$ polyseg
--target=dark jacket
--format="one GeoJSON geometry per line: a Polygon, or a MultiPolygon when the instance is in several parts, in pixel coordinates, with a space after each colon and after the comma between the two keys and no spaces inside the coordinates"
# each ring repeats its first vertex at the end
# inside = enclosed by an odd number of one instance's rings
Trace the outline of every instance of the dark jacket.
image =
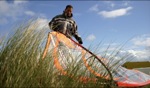
{"type": "Polygon", "coordinates": [[[67,17],[63,14],[61,14],[56,16],[49,22],[49,26],[51,30],[63,33],[64,34],[68,37],[71,38],[73,35],[77,41],[81,44],[82,44],[82,40],[80,36],[78,35],[77,26],[75,22],[72,18],[72,15],[71,17],[67,17]]]}

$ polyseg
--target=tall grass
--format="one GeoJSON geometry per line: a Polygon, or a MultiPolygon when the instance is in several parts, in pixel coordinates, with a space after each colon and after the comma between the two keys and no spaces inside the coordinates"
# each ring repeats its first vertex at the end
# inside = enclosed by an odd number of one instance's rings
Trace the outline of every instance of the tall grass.
{"type": "MultiPolygon", "coordinates": [[[[83,61],[81,60],[77,62],[71,63],[66,70],[68,70],[68,74],[72,75],[71,77],[66,75],[61,75],[60,73],[55,67],[53,63],[53,56],[51,52],[48,53],[44,60],[42,60],[43,48],[44,47],[47,34],[44,29],[38,30],[36,30],[38,25],[35,25],[31,27],[29,22],[29,24],[24,25],[17,28],[13,35],[9,36],[9,38],[5,39],[1,39],[4,40],[0,42],[0,75],[1,73],[0,80],[0,87],[92,87],[96,88],[103,87],[108,87],[108,88],[112,87],[116,87],[114,82],[105,80],[105,79],[98,78],[98,81],[94,82],[92,80],[87,83],[81,82],[79,76],[83,76],[87,75],[87,69],[81,69],[82,64],[83,66],[83,61]],[[74,73],[74,75],[71,74],[74,73]]],[[[107,67],[113,72],[112,68],[116,66],[112,65],[107,67]]],[[[89,73],[89,77],[93,77],[97,78],[95,76],[89,73]]],[[[112,57],[110,56],[110,58],[114,58],[112,57]]],[[[117,54],[118,53],[114,54],[117,55],[117,54]]],[[[112,61],[111,59],[110,62],[112,61]]]]}

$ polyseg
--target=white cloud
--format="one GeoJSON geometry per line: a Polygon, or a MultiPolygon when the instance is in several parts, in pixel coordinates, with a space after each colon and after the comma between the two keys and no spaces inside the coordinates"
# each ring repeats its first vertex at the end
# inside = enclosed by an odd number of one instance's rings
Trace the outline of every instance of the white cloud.
{"type": "Polygon", "coordinates": [[[10,22],[6,20],[14,19],[18,16],[22,15],[24,10],[23,6],[24,4],[19,3],[21,4],[16,4],[14,3],[15,1],[13,3],[9,3],[6,1],[0,1],[0,19],[4,18],[3,19],[2,21],[1,19],[0,22],[1,23],[3,24],[4,23],[10,22]],[[4,20],[5,19],[5,22],[4,20]]]}
{"type": "Polygon", "coordinates": [[[134,45],[139,46],[145,46],[146,47],[150,46],[150,35],[144,35],[136,37],[131,40],[132,41],[134,45]]]}
{"type": "Polygon", "coordinates": [[[95,35],[92,34],[90,35],[86,38],[88,41],[92,41],[96,39],[95,35]]]}
{"type": "MultiPolygon", "coordinates": [[[[130,61],[150,61],[150,34],[145,34],[134,38],[130,41],[131,43],[130,47],[129,45],[128,48],[124,48],[124,47],[120,50],[118,51],[121,53],[116,54],[118,55],[114,57],[118,57],[120,58],[126,56],[130,56],[125,60],[130,61]]],[[[117,47],[119,50],[118,46],[119,48],[119,44],[115,43],[111,43],[113,44],[106,44],[104,45],[107,46],[111,45],[110,46],[108,49],[103,47],[99,50],[101,50],[105,51],[107,49],[107,51],[108,54],[117,50],[117,47]]]]}
{"type": "Polygon", "coordinates": [[[10,2],[3,0],[5,1],[0,1],[0,25],[3,25],[9,23],[7,22],[11,22],[8,20],[15,20],[19,19],[19,16],[35,16],[35,13],[37,18],[38,17],[45,17],[45,15],[41,13],[36,13],[34,12],[30,10],[27,10],[29,9],[24,6],[26,6],[28,1],[20,0],[14,0],[14,1],[10,3],[10,2]]]}
{"type": "MultiPolygon", "coordinates": [[[[118,58],[122,58],[128,61],[150,61],[150,54],[149,50],[144,50],[146,49],[140,50],[132,50],[134,49],[126,50],[120,50],[119,53],[118,52],[116,56],[115,53],[116,55],[116,50],[114,49],[112,50],[110,51],[112,52],[107,51],[108,54],[110,54],[109,57],[111,55],[118,58]]],[[[108,49],[109,50],[112,48],[108,49]]]]}
{"type": "Polygon", "coordinates": [[[91,11],[98,12],[99,11],[98,6],[98,4],[97,4],[93,6],[88,10],[91,11]]]}
{"type": "Polygon", "coordinates": [[[45,18],[39,18],[35,20],[31,23],[30,28],[32,28],[36,27],[36,30],[49,29],[49,28],[48,24],[49,20],[45,18]]]}
{"type": "Polygon", "coordinates": [[[141,61],[143,60],[147,60],[150,61],[150,52],[147,50],[128,50],[127,53],[129,53],[133,58],[131,59],[141,61]]]}
{"type": "Polygon", "coordinates": [[[6,1],[0,1],[0,16],[6,16],[11,17],[20,15],[23,11],[24,10],[23,5],[25,4],[21,3],[23,4],[20,3],[20,4],[21,5],[17,4],[14,3],[15,1],[13,3],[9,3],[6,1]]]}
{"type": "Polygon", "coordinates": [[[126,7],[128,8],[124,8],[110,11],[102,11],[98,13],[100,15],[106,18],[115,18],[121,16],[127,15],[129,10],[133,9],[131,8],[133,7],[126,7]]]}
{"type": "Polygon", "coordinates": [[[44,18],[40,18],[37,20],[37,24],[39,24],[39,28],[49,28],[48,25],[49,20],[44,18]]]}
{"type": "Polygon", "coordinates": [[[26,11],[25,10],[25,14],[30,16],[34,16],[36,14],[32,11],[28,11],[30,10],[26,11]]]}
{"type": "Polygon", "coordinates": [[[136,37],[131,40],[132,45],[133,43],[132,48],[131,46],[129,50],[126,50],[126,52],[130,54],[133,58],[131,58],[135,60],[133,61],[150,61],[150,35],[148,34],[144,34],[146,35],[143,35],[136,37]],[[135,47],[137,48],[134,48],[135,47]]]}

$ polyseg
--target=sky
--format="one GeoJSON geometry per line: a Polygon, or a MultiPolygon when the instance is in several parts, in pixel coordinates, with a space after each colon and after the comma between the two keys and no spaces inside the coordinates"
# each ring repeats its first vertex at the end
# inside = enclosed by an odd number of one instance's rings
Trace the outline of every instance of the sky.
{"type": "Polygon", "coordinates": [[[43,27],[49,30],[50,30],[47,24],[53,17],[59,14],[62,14],[63,10],[64,10],[66,5],[71,4],[73,7],[73,18],[76,22],[78,26],[78,32],[81,37],[82,37],[83,41],[83,45],[87,48],[90,46],[96,46],[102,43],[102,47],[98,49],[104,50],[107,49],[108,45],[109,47],[108,51],[113,51],[118,47],[122,45],[124,45],[122,50],[121,51],[122,54],[127,53],[131,55],[133,60],[140,61],[150,61],[150,1],[145,1],[147,0],[142,1],[138,0],[139,1],[133,0],[119,0],[121,1],[113,0],[101,0],[103,1],[97,0],[93,1],[91,0],[79,1],[73,0],[75,1],[60,1],[54,0],[50,1],[46,0],[47,1],[43,1],[17,0],[3,0],[1,1],[0,2],[0,37],[4,36],[2,35],[7,35],[12,32],[13,28],[17,26],[23,22],[23,21],[27,21],[33,18],[38,18],[34,21],[40,23],[39,27],[43,27]]]}

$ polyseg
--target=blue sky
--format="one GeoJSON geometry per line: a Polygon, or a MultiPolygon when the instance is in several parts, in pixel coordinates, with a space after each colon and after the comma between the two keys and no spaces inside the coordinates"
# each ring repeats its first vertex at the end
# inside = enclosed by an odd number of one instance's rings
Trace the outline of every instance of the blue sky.
{"type": "Polygon", "coordinates": [[[18,0],[3,0],[1,1],[0,2],[0,36],[6,35],[11,32],[12,32],[13,27],[17,26],[20,22],[26,21],[34,17],[35,17],[39,18],[35,21],[41,23],[41,25],[38,25],[47,28],[49,31],[47,24],[54,16],[62,13],[66,5],[70,4],[73,5],[74,9],[73,10],[74,18],[78,26],[78,31],[82,38],[84,43],[83,46],[87,47],[91,45],[95,46],[101,42],[102,41],[103,43],[103,48],[102,46],[101,51],[110,45],[112,46],[108,50],[112,51],[118,46],[122,44],[124,44],[124,42],[128,41],[125,45],[125,49],[120,52],[124,53],[128,53],[132,55],[135,59],[140,60],[146,60],[150,61],[150,1],[137,1],[133,0],[129,1],[125,0],[121,1],[110,0],[110,1],[106,0],[98,1],[100,0],[90,1],[34,1],[22,0],[24,1],[18,0]]]}

